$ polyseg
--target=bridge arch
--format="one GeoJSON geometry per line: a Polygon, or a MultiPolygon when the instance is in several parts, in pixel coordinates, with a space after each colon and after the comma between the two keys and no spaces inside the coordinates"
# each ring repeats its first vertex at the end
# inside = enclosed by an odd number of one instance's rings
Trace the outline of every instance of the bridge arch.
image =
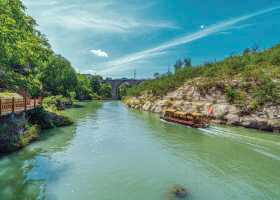
{"type": "Polygon", "coordinates": [[[110,80],[112,79],[106,79],[104,82],[111,85],[112,88],[111,93],[112,99],[116,100],[121,98],[120,97],[118,91],[119,91],[119,87],[124,84],[129,85],[136,85],[144,81],[144,80],[127,79],[116,79],[110,80]]]}

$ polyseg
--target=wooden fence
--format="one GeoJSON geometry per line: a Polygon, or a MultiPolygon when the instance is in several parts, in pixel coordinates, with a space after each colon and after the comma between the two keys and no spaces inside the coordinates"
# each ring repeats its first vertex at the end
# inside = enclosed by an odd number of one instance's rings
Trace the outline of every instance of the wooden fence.
{"type": "Polygon", "coordinates": [[[19,98],[0,98],[0,116],[5,115],[12,113],[19,113],[24,111],[31,110],[39,106],[42,102],[42,98],[33,98],[33,99],[24,97],[26,98],[17,99],[19,98]]]}

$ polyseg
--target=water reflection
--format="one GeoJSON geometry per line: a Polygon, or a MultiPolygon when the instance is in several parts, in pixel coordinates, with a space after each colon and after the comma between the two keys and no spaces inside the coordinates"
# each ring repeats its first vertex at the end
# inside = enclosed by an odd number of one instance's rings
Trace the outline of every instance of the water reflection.
{"type": "Polygon", "coordinates": [[[65,113],[77,122],[75,124],[68,127],[51,129],[44,131],[39,141],[36,142],[19,151],[9,155],[2,156],[0,159],[0,199],[7,200],[25,200],[46,199],[46,186],[52,181],[57,181],[70,167],[69,165],[58,162],[53,162],[52,155],[58,154],[66,151],[76,133],[77,125],[85,118],[101,107],[101,103],[93,103],[85,104],[81,103],[70,111],[65,113]]]}
{"type": "Polygon", "coordinates": [[[95,102],[83,104],[81,107],[68,110],[66,114],[75,118],[77,122],[74,126],[46,131],[41,141],[36,142],[19,152],[0,159],[0,197],[5,199],[46,199],[54,200],[59,199],[75,200],[91,199],[106,200],[110,199],[123,200],[128,199],[139,200],[148,199],[157,200],[169,198],[169,191],[175,184],[187,188],[188,193],[188,199],[200,200],[209,199],[221,199],[225,200],[242,199],[254,200],[259,199],[277,199],[280,195],[278,178],[280,162],[276,158],[268,155],[280,155],[279,146],[280,138],[276,136],[264,135],[244,129],[234,129],[226,127],[215,127],[220,130],[199,130],[163,123],[153,114],[129,110],[119,102],[108,102],[100,103],[95,102]],[[255,151],[260,149],[262,153],[255,151]]]}

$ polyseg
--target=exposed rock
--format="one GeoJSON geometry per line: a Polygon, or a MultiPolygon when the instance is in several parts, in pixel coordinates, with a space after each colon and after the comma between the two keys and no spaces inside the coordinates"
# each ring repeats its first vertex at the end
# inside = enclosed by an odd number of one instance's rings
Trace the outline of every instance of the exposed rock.
{"type": "MultiPolygon", "coordinates": [[[[213,87],[209,89],[208,93],[202,94],[193,84],[187,83],[176,90],[169,93],[162,97],[153,96],[147,92],[143,95],[139,97],[127,97],[124,102],[127,105],[132,108],[158,113],[162,113],[166,109],[171,108],[179,111],[192,112],[196,112],[207,116],[209,106],[212,106],[213,110],[213,118],[212,123],[221,124],[226,124],[241,126],[248,128],[260,129],[261,130],[279,132],[280,130],[280,106],[270,105],[265,105],[263,109],[254,111],[251,109],[245,110],[237,105],[228,103],[225,94],[223,94],[221,89],[213,87]]],[[[237,87],[239,83],[238,81],[232,81],[232,83],[226,83],[237,87]]]]}
{"type": "Polygon", "coordinates": [[[174,186],[171,190],[170,192],[174,197],[182,199],[186,198],[188,194],[186,189],[184,187],[177,185],[179,186],[174,186]]]}
{"type": "Polygon", "coordinates": [[[228,114],[229,112],[229,105],[221,104],[214,104],[213,107],[213,116],[216,118],[220,119],[224,119],[224,116],[228,114]]]}
{"type": "Polygon", "coordinates": [[[152,105],[153,104],[149,101],[148,101],[143,105],[142,109],[143,107],[143,110],[148,111],[149,111],[152,105]]]}
{"type": "Polygon", "coordinates": [[[55,114],[57,113],[48,112],[41,108],[37,108],[29,112],[28,113],[30,117],[30,121],[34,124],[36,124],[42,128],[43,129],[49,129],[49,128],[65,126],[73,124],[73,121],[67,117],[60,115],[55,114]]]}
{"type": "Polygon", "coordinates": [[[272,131],[276,133],[280,133],[280,120],[277,120],[273,119],[275,120],[270,120],[268,121],[268,125],[271,127],[273,127],[273,130],[272,131]]]}
{"type": "Polygon", "coordinates": [[[40,135],[40,129],[46,129],[54,127],[66,126],[73,123],[69,118],[53,113],[48,112],[41,108],[36,108],[25,113],[17,114],[12,114],[5,116],[0,117],[0,153],[6,153],[10,152],[15,151],[27,145],[32,141],[37,139],[40,135]]]}
{"type": "Polygon", "coordinates": [[[6,153],[18,150],[39,137],[39,127],[37,126],[32,126],[29,122],[27,116],[23,113],[18,115],[14,114],[8,115],[0,118],[0,153],[6,153]]]}

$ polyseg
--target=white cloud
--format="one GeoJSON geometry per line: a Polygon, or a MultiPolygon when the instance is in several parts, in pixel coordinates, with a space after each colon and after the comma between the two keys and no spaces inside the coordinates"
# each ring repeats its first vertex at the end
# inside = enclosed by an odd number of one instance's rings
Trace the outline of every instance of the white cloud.
{"type": "Polygon", "coordinates": [[[106,57],[106,58],[110,56],[108,56],[108,52],[107,54],[106,52],[99,49],[97,50],[90,50],[90,52],[99,57],[106,57]]]}
{"type": "MultiPolygon", "coordinates": [[[[145,19],[142,17],[136,16],[137,11],[131,12],[123,12],[119,7],[119,5],[110,1],[98,1],[93,4],[82,5],[80,4],[59,4],[54,6],[53,8],[44,10],[43,12],[38,14],[41,20],[40,24],[48,25],[50,26],[55,25],[71,30],[79,30],[88,29],[93,31],[102,32],[107,32],[120,33],[137,31],[141,30],[158,29],[164,28],[171,29],[176,29],[180,28],[173,23],[169,21],[163,20],[155,20],[145,19]]],[[[37,5],[32,1],[25,0],[31,6],[37,5]]],[[[41,4],[43,2],[38,2],[37,4],[41,4]]],[[[129,8],[130,5],[124,5],[129,8]]],[[[131,8],[126,10],[131,10],[131,8]]]]}
{"type": "Polygon", "coordinates": [[[127,68],[126,64],[130,64],[137,61],[141,59],[146,59],[158,55],[165,50],[181,45],[186,44],[199,39],[227,30],[231,28],[235,25],[242,22],[261,15],[280,9],[280,7],[275,7],[271,8],[262,10],[242,16],[227,20],[214,24],[196,32],[171,40],[153,48],[127,55],[123,57],[103,64],[106,68],[99,73],[103,74],[108,72],[124,70],[127,68]]]}
{"type": "Polygon", "coordinates": [[[108,32],[121,33],[130,32],[139,29],[144,30],[147,28],[153,29],[163,28],[167,28],[174,29],[179,28],[171,23],[167,21],[155,21],[157,22],[151,21],[137,20],[131,17],[117,17],[119,16],[111,17],[107,16],[105,17],[93,14],[91,14],[81,11],[75,11],[81,13],[79,14],[72,13],[68,15],[67,14],[63,15],[57,15],[49,16],[57,19],[49,20],[45,23],[51,24],[55,24],[60,26],[64,28],[75,30],[89,29],[101,32],[108,32]]]}

